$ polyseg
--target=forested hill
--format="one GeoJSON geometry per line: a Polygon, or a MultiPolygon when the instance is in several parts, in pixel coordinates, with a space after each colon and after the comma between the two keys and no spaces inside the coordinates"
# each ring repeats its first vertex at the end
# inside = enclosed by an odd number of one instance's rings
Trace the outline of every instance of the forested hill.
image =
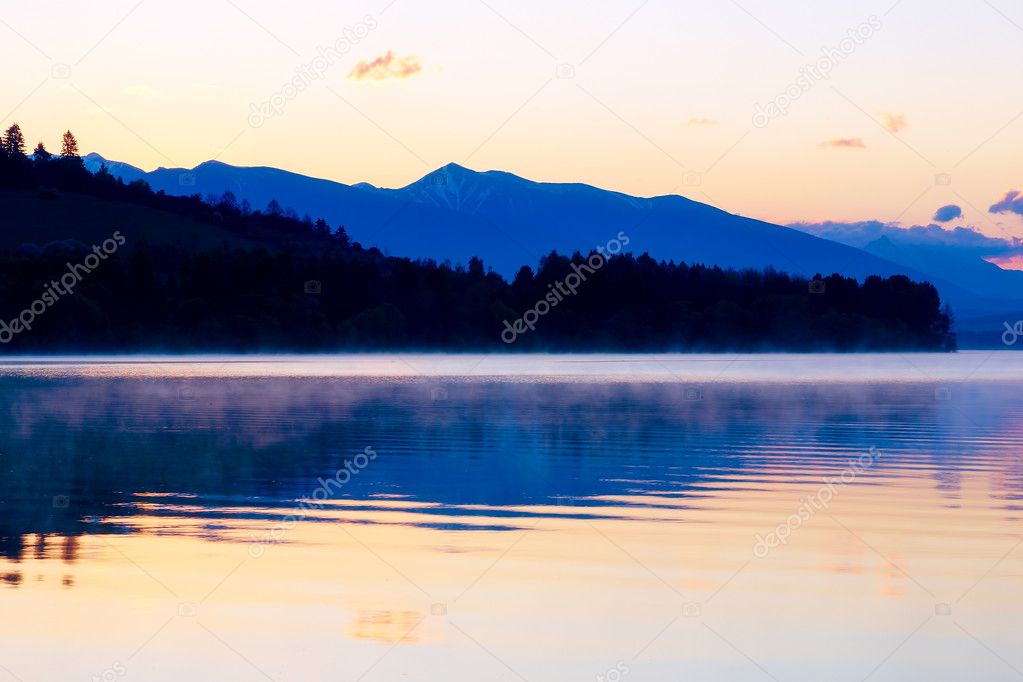
{"type": "Polygon", "coordinates": [[[698,351],[951,350],[955,344],[950,321],[933,286],[898,276],[857,280],[834,275],[812,281],[771,271],[733,271],[617,253],[630,236],[623,231],[588,254],[550,254],[538,264],[526,264],[510,282],[473,259],[463,266],[395,258],[351,242],[343,227],[299,215],[274,203],[256,210],[227,194],[217,198],[173,197],[154,192],[142,181],[126,184],[102,170],[94,175],[83,167],[73,135],[66,133],[58,157],[39,145],[29,156],[21,130],[11,126],[0,145],[0,343],[1,353],[156,351],[323,351],[396,349],[528,351],[698,351]]]}

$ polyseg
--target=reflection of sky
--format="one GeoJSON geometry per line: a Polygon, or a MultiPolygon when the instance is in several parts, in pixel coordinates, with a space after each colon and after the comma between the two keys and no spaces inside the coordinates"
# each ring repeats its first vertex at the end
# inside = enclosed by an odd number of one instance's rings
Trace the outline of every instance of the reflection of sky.
{"type": "Polygon", "coordinates": [[[918,626],[913,639],[878,670],[877,679],[1011,679],[1012,671],[960,628],[1010,659],[1022,642],[1014,625],[1022,557],[1010,551],[1019,535],[1020,383],[984,381],[955,386],[951,401],[935,400],[934,384],[704,384],[700,400],[687,400],[687,384],[443,381],[447,396],[434,401],[432,380],[191,379],[182,398],[182,379],[7,377],[0,381],[0,444],[6,476],[0,480],[0,530],[6,538],[0,566],[0,603],[15,632],[5,635],[0,662],[24,679],[65,679],[100,673],[119,660],[137,679],[170,680],[186,675],[179,651],[210,676],[234,679],[262,670],[277,680],[357,678],[390,680],[414,670],[423,679],[591,679],[625,660],[637,679],[695,678],[762,679],[747,655],[780,679],[832,679],[837,668],[860,680],[918,626]],[[757,535],[767,535],[872,446],[877,461],[836,491],[833,501],[762,559],[753,553],[757,535]],[[309,511],[271,543],[259,542],[311,497],[318,481],[368,445],[379,453],[340,494],[309,511]],[[953,617],[933,615],[942,602],[952,603],[953,617]],[[67,494],[67,510],[51,502],[67,494]]]}
{"type": "MultiPolygon", "coordinates": [[[[160,633],[126,664],[149,680],[173,680],[175,652],[188,651],[192,663],[231,679],[250,670],[217,641],[219,637],[275,679],[336,679],[338,664],[354,679],[394,646],[377,679],[396,679],[412,669],[425,679],[516,679],[475,644],[485,644],[528,680],[585,679],[624,659],[640,679],[684,673],[708,678],[730,669],[729,679],[756,680],[763,675],[707,628],[712,628],[782,679],[824,678],[837,665],[862,676],[934,611],[936,602],[954,602],[956,620],[997,650],[1011,654],[1021,644],[1015,624],[1020,558],[1013,554],[973,588],[974,583],[1011,548],[1019,528],[991,497],[987,475],[970,474],[957,510],[944,506],[941,493],[913,467],[842,489],[827,513],[801,526],[790,543],[761,560],[751,558],[753,538],[781,521],[820,484],[773,481],[699,497],[683,510],[631,509],[629,521],[530,518],[521,531],[446,531],[419,525],[417,512],[361,511],[345,524],[303,523],[259,558],[248,556],[246,541],[266,524],[234,519],[217,536],[239,542],[211,542],[201,537],[207,522],[190,516],[136,518],[141,535],[85,536],[75,565],[29,557],[10,568],[26,576],[20,587],[0,590],[7,620],[19,623],[3,662],[35,679],[65,679],[108,660],[124,660],[153,633],[160,633]],[[177,615],[182,602],[198,604],[196,617],[177,615]],[[48,603],[61,611],[58,625],[45,616],[48,603]],[[696,602],[701,616],[677,616],[696,602]],[[64,653],[58,660],[43,653],[56,645],[64,653]],[[73,588],[60,585],[73,574],[73,588]]],[[[917,633],[914,644],[884,668],[890,678],[962,679],[968,667],[981,679],[1008,680],[1003,664],[947,621],[934,617],[917,633]]],[[[622,498],[603,501],[612,512],[622,502],[639,502],[622,498]]]]}
{"type": "Polygon", "coordinates": [[[452,160],[483,170],[498,168],[543,181],[581,181],[644,196],[678,191],[746,215],[778,221],[883,219],[926,224],[938,206],[963,204],[969,222],[992,234],[1001,234],[988,217],[1017,228],[1017,220],[983,214],[989,205],[1018,183],[1016,152],[1023,144],[1017,93],[1007,85],[1017,79],[1019,7],[1005,0],[987,3],[874,1],[783,3],[757,0],[735,3],[563,0],[557,3],[496,1],[478,2],[304,1],[300,9],[267,0],[216,2],[185,0],[171,5],[117,0],[103,3],[7,3],[0,29],[0,56],[8,69],[0,107],[24,124],[30,143],[43,138],[52,150],[67,127],[77,132],[84,148],[147,168],[189,166],[213,158],[239,165],[269,165],[352,183],[401,186],[452,160]],[[252,105],[268,101],[325,47],[368,16],[374,15],[378,27],[258,129],[248,125],[252,105]],[[765,128],[752,128],[753,112],[790,87],[826,47],[833,48],[874,14],[883,26],[765,128]],[[357,63],[385,55],[420,57],[424,70],[409,79],[372,82],[345,78],[357,63]],[[895,137],[884,131],[884,113],[904,116],[909,125],[895,137]],[[822,141],[859,138],[866,148],[820,148],[822,141]],[[558,64],[573,65],[574,78],[555,78],[558,64]],[[940,172],[952,173],[953,185],[934,185],[940,172]],[[701,173],[700,184],[683,184],[687,173],[701,173]]]}
{"type": "MultiPolygon", "coordinates": [[[[809,362],[801,377],[813,376],[813,365],[847,364],[846,375],[885,371],[902,362],[904,383],[811,384],[733,383],[791,371],[792,356],[770,356],[758,363],[742,357],[711,364],[680,360],[662,369],[655,384],[594,383],[594,377],[616,370],[613,362],[567,363],[580,381],[531,383],[408,376],[410,366],[431,367],[425,357],[412,357],[405,377],[387,381],[372,379],[205,378],[248,369],[234,364],[114,365],[17,369],[35,378],[3,378],[0,388],[18,408],[3,417],[1,449],[13,472],[2,484],[9,513],[0,520],[8,543],[25,532],[89,532],[101,518],[202,515],[212,524],[275,518],[282,506],[306,500],[349,460],[369,447],[380,455],[331,496],[330,505],[304,514],[310,521],[328,517],[327,510],[350,513],[418,508],[418,523],[453,528],[463,525],[515,529],[524,519],[553,513],[536,505],[574,505],[568,514],[593,518],[627,514],[635,505],[676,509],[691,504],[690,498],[769,483],[776,477],[812,481],[874,447],[889,451],[881,467],[919,466],[952,499],[964,472],[1001,470],[1003,486],[1015,485],[1006,455],[1016,443],[1003,435],[1016,429],[1012,383],[975,379],[1013,376],[1015,355],[978,353],[953,356],[854,356],[809,362]],[[975,375],[967,385],[947,384],[949,400],[931,382],[908,383],[911,373],[940,374],[927,365],[947,357],[945,376],[975,375]],[[702,378],[712,372],[728,383],[678,384],[679,377],[702,378]],[[604,497],[630,498],[611,511],[594,509],[604,497]],[[143,378],[164,366],[174,379],[143,378]],[[977,435],[980,452],[963,440],[963,431],[977,435]],[[67,510],[52,503],[66,497],[67,510]],[[509,510],[531,504],[533,511],[509,510]]],[[[312,364],[312,375],[339,368],[324,361],[312,364]]],[[[345,365],[355,375],[367,369],[345,365]]]]}

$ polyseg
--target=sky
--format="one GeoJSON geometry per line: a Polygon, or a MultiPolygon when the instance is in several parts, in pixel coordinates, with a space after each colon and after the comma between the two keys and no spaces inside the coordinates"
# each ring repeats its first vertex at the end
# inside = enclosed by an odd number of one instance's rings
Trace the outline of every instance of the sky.
{"type": "Polygon", "coordinates": [[[0,2],[0,58],[6,66],[0,93],[0,124],[20,123],[30,140],[57,149],[62,131],[73,129],[83,149],[142,167],[190,167],[212,158],[231,164],[272,166],[347,183],[402,186],[451,161],[479,170],[502,169],[539,181],[586,183],[643,196],[677,193],[733,212],[774,222],[879,220],[910,225],[931,223],[938,208],[956,205],[963,213],[945,226],[972,225],[993,236],[1023,236],[1023,216],[988,211],[1011,190],[1023,188],[1023,98],[1017,85],[1023,39],[1023,8],[1009,0],[831,0],[776,2],[768,0],[435,0],[429,3],[400,0],[270,2],[266,0],[103,0],[92,3],[41,0],[31,3],[0,2]]]}

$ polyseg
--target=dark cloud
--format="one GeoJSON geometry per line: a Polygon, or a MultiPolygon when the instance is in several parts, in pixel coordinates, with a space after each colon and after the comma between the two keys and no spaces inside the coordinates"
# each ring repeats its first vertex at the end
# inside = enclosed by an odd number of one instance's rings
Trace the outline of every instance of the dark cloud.
{"type": "Polygon", "coordinates": [[[1003,198],[989,208],[990,212],[998,214],[1005,213],[1012,213],[1023,216],[1023,193],[1018,190],[1011,190],[1005,194],[1003,198]]]}
{"type": "Polygon", "coordinates": [[[963,214],[961,207],[957,205],[946,205],[937,210],[933,218],[936,222],[945,223],[961,218],[963,214]]]}

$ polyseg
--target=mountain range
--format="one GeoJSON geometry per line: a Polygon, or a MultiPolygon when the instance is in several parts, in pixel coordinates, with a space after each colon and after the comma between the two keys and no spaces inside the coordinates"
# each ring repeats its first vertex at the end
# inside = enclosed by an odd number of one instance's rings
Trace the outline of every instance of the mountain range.
{"type": "Polygon", "coordinates": [[[1023,244],[1016,238],[994,238],[963,227],[948,229],[935,225],[900,228],[873,221],[855,223],[843,223],[795,224],[791,227],[817,236],[861,249],[878,256],[950,281],[961,281],[972,291],[982,296],[994,299],[1005,298],[1008,292],[1023,291],[1023,271],[1003,269],[990,260],[1009,260],[1023,255],[1023,244]]]}
{"type": "Polygon", "coordinates": [[[148,171],[92,153],[85,157],[86,166],[94,172],[103,167],[126,182],[143,179],[155,190],[177,195],[219,196],[227,191],[258,209],[275,200],[299,213],[323,218],[334,226],[343,225],[353,240],[391,255],[465,263],[474,255],[505,277],[512,277],[523,264],[533,266],[549,252],[589,251],[624,232],[629,238],[628,250],[662,259],[736,268],[773,268],[799,275],[838,273],[862,279],[870,275],[905,274],[913,279],[932,281],[957,315],[961,333],[990,332],[991,320],[1023,312],[1023,272],[1004,270],[984,259],[984,251],[998,251],[998,245],[978,243],[974,231],[948,239],[941,228],[908,230],[872,223],[780,226],[730,213],[677,195],[642,198],[583,184],[535,182],[503,171],[479,172],[451,163],[402,188],[388,189],[365,183],[350,185],[267,167],[238,167],[212,160],[191,168],[160,168],[148,171]],[[982,328],[970,329],[970,320],[977,320],[982,328]]]}

